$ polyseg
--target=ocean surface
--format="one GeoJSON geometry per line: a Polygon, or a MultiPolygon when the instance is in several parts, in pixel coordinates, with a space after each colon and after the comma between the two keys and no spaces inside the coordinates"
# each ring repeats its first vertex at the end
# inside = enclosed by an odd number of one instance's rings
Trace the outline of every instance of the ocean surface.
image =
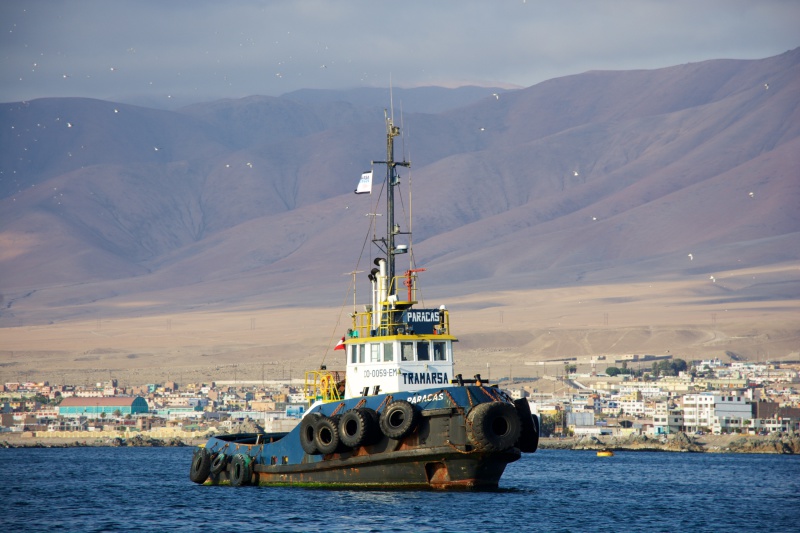
{"type": "Polygon", "coordinates": [[[592,452],[540,450],[508,466],[499,490],[476,492],[401,491],[249,487],[210,487],[193,484],[188,477],[192,448],[94,448],[50,449],[28,448],[0,449],[0,469],[3,481],[0,497],[0,532],[43,531],[100,532],[108,531],[333,532],[474,532],[585,531],[800,532],[800,456],[666,453],[662,452],[619,452],[612,458],[599,458],[592,452]]]}

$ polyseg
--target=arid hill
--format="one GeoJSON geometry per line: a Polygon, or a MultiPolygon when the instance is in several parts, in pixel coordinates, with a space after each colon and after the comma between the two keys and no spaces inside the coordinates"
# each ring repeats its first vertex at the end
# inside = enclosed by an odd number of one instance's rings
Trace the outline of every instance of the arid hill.
{"type": "MultiPolygon", "coordinates": [[[[430,88],[394,93],[395,120],[405,131],[396,156],[409,158],[413,166],[400,174],[405,187],[399,202],[414,224],[402,223],[403,231],[413,230],[414,266],[426,268],[422,279],[429,298],[468,301],[472,295],[527,294],[560,289],[601,294],[589,315],[602,318],[613,305],[643,302],[632,286],[680,287],[679,293],[660,293],[674,304],[721,317],[725,308],[773,310],[767,323],[797,323],[800,291],[800,48],[763,60],[718,60],[647,71],[591,72],[555,79],[516,92],[472,88],[447,96],[447,90],[430,88]]],[[[384,157],[384,113],[372,92],[300,92],[278,98],[258,97],[196,104],[176,112],[94,100],[61,97],[0,105],[0,324],[3,337],[15,335],[15,328],[155,316],[187,316],[196,311],[221,312],[331,308],[351,300],[346,272],[368,269],[376,250],[369,248],[371,215],[379,209],[383,166],[375,165],[377,184],[372,196],[352,194],[361,172],[384,157]]],[[[543,327],[538,319],[518,339],[528,354],[531,327],[543,327]]],[[[326,338],[309,325],[303,330],[324,345],[326,338]]],[[[782,334],[790,345],[800,326],[782,334]]],[[[497,297],[496,308],[512,304],[497,297]]],[[[655,315],[644,327],[659,325],[655,315]]],[[[476,338],[463,344],[489,344],[476,338]]]]}

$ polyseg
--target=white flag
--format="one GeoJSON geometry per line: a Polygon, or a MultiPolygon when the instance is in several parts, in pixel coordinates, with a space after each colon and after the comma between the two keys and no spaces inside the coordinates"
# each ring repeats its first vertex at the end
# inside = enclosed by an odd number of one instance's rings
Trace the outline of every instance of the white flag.
{"type": "Polygon", "coordinates": [[[372,170],[363,172],[361,178],[355,191],[356,194],[371,193],[373,172],[372,170]]]}

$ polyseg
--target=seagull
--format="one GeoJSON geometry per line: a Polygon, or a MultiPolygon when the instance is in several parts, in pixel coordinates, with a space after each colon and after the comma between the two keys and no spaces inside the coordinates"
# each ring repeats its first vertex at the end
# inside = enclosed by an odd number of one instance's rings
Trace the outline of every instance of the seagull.
{"type": "Polygon", "coordinates": [[[578,171],[574,171],[574,175],[575,177],[579,176],[579,175],[578,171]]]}
{"type": "Polygon", "coordinates": [[[765,90],[768,90],[769,89],[769,85],[770,84],[766,83],[764,85],[765,90]]]}
{"type": "Polygon", "coordinates": [[[712,274],[709,279],[714,283],[716,282],[716,280],[714,276],[712,274]]]}
{"type": "Polygon", "coordinates": [[[691,253],[689,253],[688,256],[690,260],[693,260],[693,254],[691,253]]]}
{"type": "Polygon", "coordinates": [[[496,100],[499,99],[499,95],[500,94],[496,93],[491,94],[494,96],[496,100]]]}
{"type": "Polygon", "coordinates": [[[754,192],[750,191],[752,192],[749,192],[749,196],[752,198],[754,198],[754,192]]]}

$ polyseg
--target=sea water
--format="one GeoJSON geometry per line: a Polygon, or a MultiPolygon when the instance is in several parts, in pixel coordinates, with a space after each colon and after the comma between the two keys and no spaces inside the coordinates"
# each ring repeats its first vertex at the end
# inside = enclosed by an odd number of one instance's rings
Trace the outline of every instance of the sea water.
{"type": "Polygon", "coordinates": [[[110,531],[341,532],[397,532],[660,531],[733,531],[784,532],[800,531],[800,456],[645,452],[617,452],[614,457],[600,458],[593,452],[541,450],[509,465],[497,491],[343,490],[258,487],[216,487],[195,485],[188,477],[193,448],[85,448],[0,448],[0,469],[4,481],[0,499],[0,531],[110,531]]]}

